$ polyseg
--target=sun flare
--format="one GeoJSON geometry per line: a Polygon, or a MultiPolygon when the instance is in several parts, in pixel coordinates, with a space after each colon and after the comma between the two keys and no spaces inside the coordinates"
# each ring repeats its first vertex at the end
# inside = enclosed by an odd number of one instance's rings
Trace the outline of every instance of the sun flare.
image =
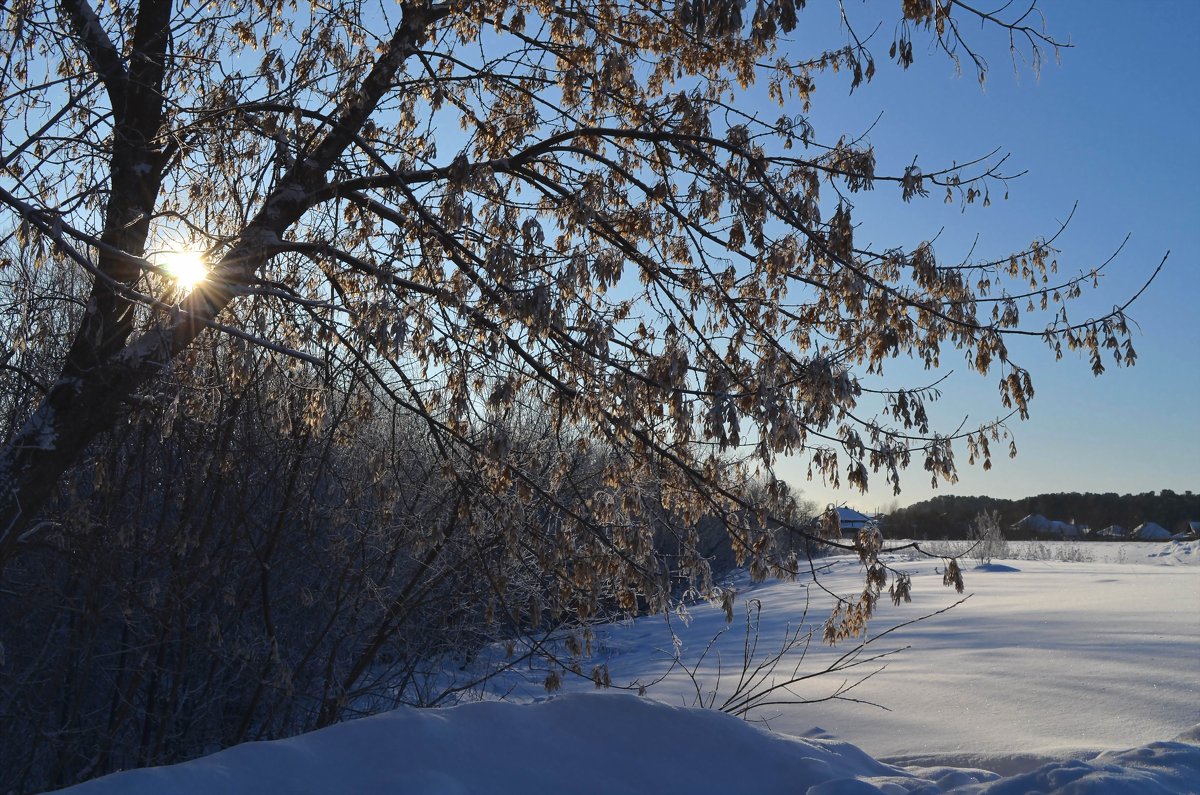
{"type": "Polygon", "coordinates": [[[166,273],[182,290],[190,291],[206,279],[208,273],[208,269],[201,252],[189,251],[169,251],[161,257],[161,263],[166,273]]]}

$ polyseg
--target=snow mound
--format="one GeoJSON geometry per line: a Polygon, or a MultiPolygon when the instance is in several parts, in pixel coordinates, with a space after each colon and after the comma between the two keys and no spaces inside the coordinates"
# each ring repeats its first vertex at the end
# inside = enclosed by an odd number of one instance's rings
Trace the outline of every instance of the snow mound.
{"type": "Polygon", "coordinates": [[[1071,760],[1048,764],[1028,773],[993,782],[956,788],[955,794],[1020,795],[1033,792],[1058,793],[1078,793],[1082,795],[1149,795],[1153,793],[1171,795],[1200,792],[1200,725],[1169,742],[1159,742],[1120,752],[1103,752],[1089,761],[1071,760]]]}
{"type": "Polygon", "coordinates": [[[1020,572],[1019,568],[1004,564],[996,563],[984,563],[974,567],[973,571],[984,572],[995,572],[999,573],[1014,572],[1020,572]]]}
{"type": "Polygon", "coordinates": [[[626,694],[569,694],[533,704],[478,702],[437,710],[402,709],[342,724],[287,740],[249,743],[183,764],[118,773],[62,791],[74,795],[206,795],[388,793],[455,795],[462,793],[718,793],[745,792],[749,781],[755,793],[808,793],[812,795],[979,793],[1070,792],[1074,793],[1183,792],[1200,778],[1200,726],[1171,742],[1154,743],[1128,751],[1103,753],[1090,760],[1057,762],[1005,780],[986,770],[946,767],[903,768],[879,762],[852,744],[815,735],[806,739],[777,734],[717,711],[671,706],[626,694]]]}
{"type": "Polygon", "coordinates": [[[1159,545],[1156,550],[1148,553],[1147,557],[1151,563],[1157,558],[1161,562],[1173,564],[1194,565],[1200,565],[1200,540],[1173,540],[1169,544],[1159,545]]]}
{"type": "Polygon", "coordinates": [[[870,776],[906,776],[902,770],[878,762],[848,742],[803,740],[772,733],[720,712],[671,706],[625,694],[569,694],[534,704],[479,702],[438,710],[403,709],[342,724],[287,740],[246,744],[179,765],[119,773],[66,790],[74,795],[185,795],[285,793],[320,795],[371,793],[540,793],[738,792],[752,770],[756,793],[795,793],[799,781],[811,785],[870,776]]]}

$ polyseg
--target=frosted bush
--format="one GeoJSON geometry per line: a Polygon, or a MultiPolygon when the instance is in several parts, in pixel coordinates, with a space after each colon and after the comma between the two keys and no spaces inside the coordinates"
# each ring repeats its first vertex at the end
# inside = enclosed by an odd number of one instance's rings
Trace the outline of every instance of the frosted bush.
{"type": "Polygon", "coordinates": [[[970,551],[972,557],[982,565],[988,563],[994,558],[1005,558],[1010,556],[1007,541],[1000,527],[1000,520],[998,512],[985,510],[976,515],[969,528],[969,537],[974,543],[970,551]]]}

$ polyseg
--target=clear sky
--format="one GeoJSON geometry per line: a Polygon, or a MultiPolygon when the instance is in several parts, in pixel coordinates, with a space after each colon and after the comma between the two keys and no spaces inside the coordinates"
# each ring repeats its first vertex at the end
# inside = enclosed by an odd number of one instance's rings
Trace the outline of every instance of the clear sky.
{"type": "MultiPolygon", "coordinates": [[[[826,77],[816,94],[811,118],[821,140],[864,131],[883,113],[871,133],[880,171],[899,172],[917,155],[925,171],[953,160],[961,162],[1000,147],[1010,154],[1009,171],[1029,171],[1010,185],[1010,199],[963,211],[935,197],[905,206],[891,190],[856,200],[857,241],[882,247],[913,243],[938,235],[937,252],[946,262],[965,255],[978,235],[977,255],[1002,255],[1054,230],[1078,202],[1073,222],[1058,242],[1060,267],[1066,273],[1100,264],[1130,235],[1130,240],[1100,287],[1069,313],[1075,321],[1105,312],[1134,293],[1169,249],[1168,265],[1129,313],[1140,327],[1134,336],[1138,365],[1092,377],[1088,363],[1071,353],[1057,364],[1041,344],[1009,346],[1032,373],[1036,393],[1029,422],[1012,422],[1019,453],[1015,461],[1001,455],[989,473],[966,465],[966,448],[959,448],[960,482],[933,490],[918,460],[902,480],[901,506],[943,493],[1014,498],[1056,491],[1134,492],[1200,490],[1200,185],[1200,61],[1194,43],[1200,39],[1200,3],[1181,0],[1128,3],[1111,0],[1049,0],[1043,3],[1049,33],[1073,44],[1056,64],[1051,53],[1038,78],[1024,64],[1015,72],[1002,38],[968,25],[992,66],[983,90],[969,69],[959,76],[945,56],[917,45],[917,63],[906,72],[881,60],[875,80],[848,97],[843,76],[826,77]]],[[[933,416],[953,429],[965,416],[972,425],[1001,413],[996,377],[971,374],[956,355],[942,356],[955,371],[933,416]]],[[[894,499],[882,478],[868,496],[807,481],[803,464],[785,462],[779,473],[817,502],[838,501],[866,510],[888,507],[894,499]]],[[[850,13],[861,16],[861,35],[898,4],[845,3],[850,13]]],[[[878,30],[876,52],[884,56],[893,32],[889,22],[878,30]]]]}

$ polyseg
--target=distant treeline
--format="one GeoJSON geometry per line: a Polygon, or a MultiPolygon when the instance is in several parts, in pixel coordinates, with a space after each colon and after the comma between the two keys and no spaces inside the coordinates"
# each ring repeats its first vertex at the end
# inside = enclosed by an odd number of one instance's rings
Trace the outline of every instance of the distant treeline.
{"type": "Polygon", "coordinates": [[[1184,531],[1183,523],[1200,520],[1200,495],[1189,491],[1181,494],[1168,490],[1122,495],[1114,493],[1063,493],[1045,494],[1014,500],[977,496],[940,496],[894,511],[886,517],[886,528],[889,536],[919,538],[966,538],[969,523],[980,511],[999,511],[1002,529],[1009,538],[1019,537],[1010,527],[1023,517],[1035,513],[1054,520],[1086,525],[1095,531],[1116,523],[1129,530],[1144,522],[1154,522],[1174,532],[1184,531]]]}

